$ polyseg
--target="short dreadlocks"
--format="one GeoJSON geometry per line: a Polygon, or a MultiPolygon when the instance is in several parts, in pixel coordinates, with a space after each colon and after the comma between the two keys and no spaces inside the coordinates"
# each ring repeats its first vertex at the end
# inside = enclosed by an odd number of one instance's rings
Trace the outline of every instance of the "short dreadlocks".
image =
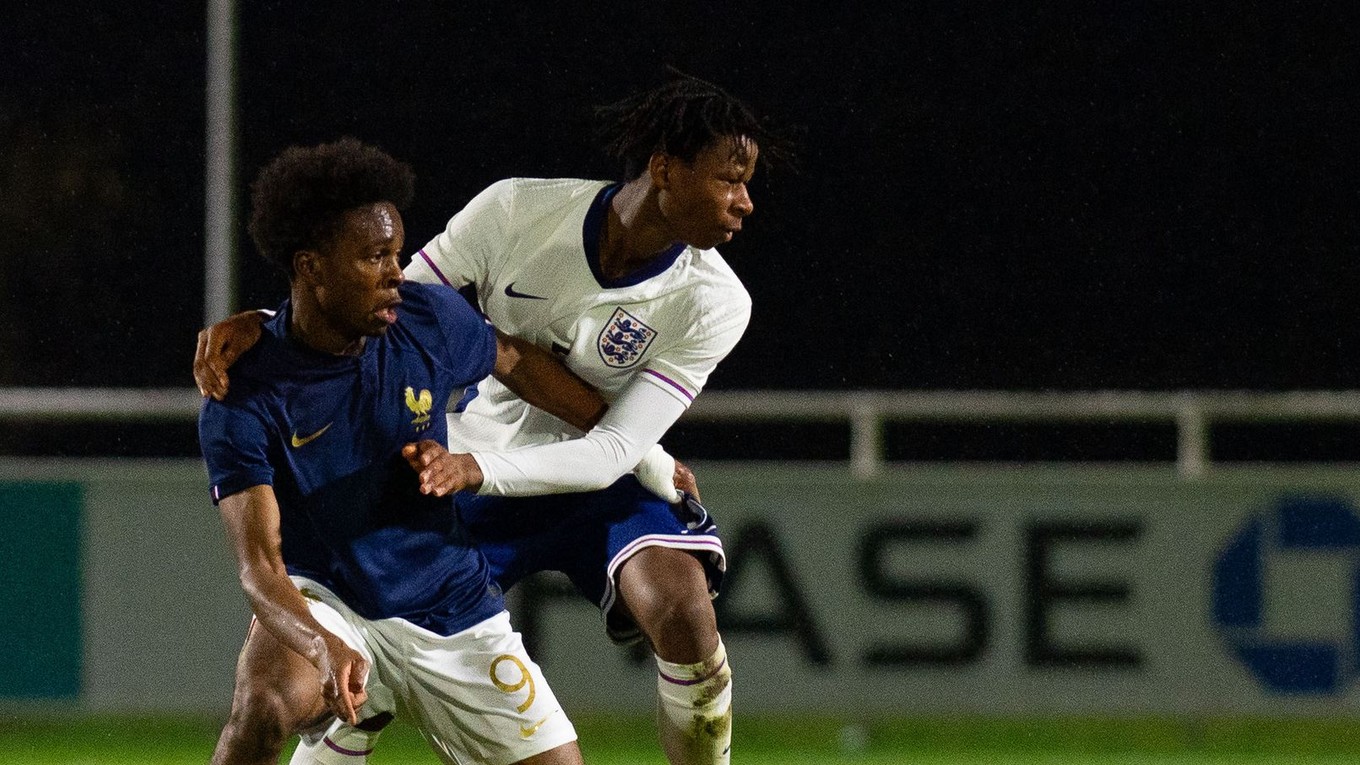
{"type": "Polygon", "coordinates": [[[670,79],[654,88],[595,110],[599,124],[598,133],[606,152],[624,163],[625,180],[637,178],[646,168],[653,153],[661,152],[692,163],[704,148],[723,138],[734,139],[735,151],[742,160],[753,143],[760,148],[761,163],[789,159],[788,141],[775,132],[745,104],[710,82],[670,69],[670,79]]]}

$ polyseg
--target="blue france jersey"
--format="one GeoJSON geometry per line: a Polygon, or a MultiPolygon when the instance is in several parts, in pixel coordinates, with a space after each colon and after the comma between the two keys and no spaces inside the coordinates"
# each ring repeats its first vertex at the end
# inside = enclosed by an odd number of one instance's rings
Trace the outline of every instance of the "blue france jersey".
{"type": "Polygon", "coordinates": [[[368,338],[361,353],[354,357],[324,354],[288,338],[289,302],[266,324],[261,340],[232,367],[230,392],[223,402],[206,399],[200,414],[200,441],[212,486],[213,502],[256,485],[272,485],[280,510],[283,557],[289,573],[318,581],[367,619],[398,617],[447,636],[492,616],[504,608],[499,589],[490,582],[486,563],[456,521],[452,499],[420,494],[416,474],[399,452],[405,444],[426,438],[447,443],[446,405],[459,409],[493,368],[496,350],[494,331],[454,290],[406,282],[400,289],[399,320],[382,336],[368,338]]]}

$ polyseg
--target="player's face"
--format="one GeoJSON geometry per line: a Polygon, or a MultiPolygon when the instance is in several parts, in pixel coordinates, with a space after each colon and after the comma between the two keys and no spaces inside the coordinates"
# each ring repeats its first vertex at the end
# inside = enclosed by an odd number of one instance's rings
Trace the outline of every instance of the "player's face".
{"type": "Polygon", "coordinates": [[[405,281],[399,260],[404,241],[404,226],[400,214],[392,204],[384,202],[354,209],[346,213],[341,226],[320,258],[317,298],[321,311],[339,334],[352,338],[381,335],[397,320],[397,307],[401,301],[396,288],[405,281]]]}
{"type": "Polygon", "coordinates": [[[677,239],[695,247],[706,249],[730,241],[741,228],[743,219],[754,211],[748,187],[754,172],[759,150],[755,142],[748,139],[739,140],[728,137],[706,146],[691,163],[671,157],[666,187],[662,189],[660,200],[663,215],[670,223],[677,239]]]}

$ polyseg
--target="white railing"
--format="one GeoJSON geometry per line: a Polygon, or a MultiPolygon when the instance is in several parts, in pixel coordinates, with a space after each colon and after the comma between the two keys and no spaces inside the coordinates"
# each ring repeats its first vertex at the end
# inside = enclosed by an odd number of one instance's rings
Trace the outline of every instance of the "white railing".
{"type": "MultiPolygon", "coordinates": [[[[731,422],[848,422],[851,430],[849,462],[855,475],[872,478],[885,467],[883,428],[885,422],[1052,423],[1090,422],[1173,423],[1177,432],[1176,466],[1179,473],[1188,479],[1202,475],[1210,468],[1209,427],[1210,423],[1360,422],[1360,391],[1306,391],[1284,392],[1208,391],[1151,392],[1105,391],[1087,392],[944,391],[709,391],[697,400],[685,417],[686,421],[731,422]]],[[[194,389],[0,388],[0,418],[51,421],[76,420],[136,422],[195,419],[201,399],[194,389]]]]}

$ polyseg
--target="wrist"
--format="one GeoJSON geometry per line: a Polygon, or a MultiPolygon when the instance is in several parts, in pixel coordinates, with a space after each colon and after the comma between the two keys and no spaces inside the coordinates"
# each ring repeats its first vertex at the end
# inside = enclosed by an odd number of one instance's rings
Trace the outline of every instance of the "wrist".
{"type": "Polygon", "coordinates": [[[463,483],[466,490],[475,493],[479,493],[486,480],[486,474],[481,460],[476,453],[469,453],[458,456],[466,459],[461,460],[464,473],[463,483]]]}
{"type": "Polygon", "coordinates": [[[329,633],[315,634],[307,643],[307,649],[303,655],[306,660],[318,669],[324,670],[328,663],[331,655],[338,651],[343,643],[337,636],[329,633]]]}

